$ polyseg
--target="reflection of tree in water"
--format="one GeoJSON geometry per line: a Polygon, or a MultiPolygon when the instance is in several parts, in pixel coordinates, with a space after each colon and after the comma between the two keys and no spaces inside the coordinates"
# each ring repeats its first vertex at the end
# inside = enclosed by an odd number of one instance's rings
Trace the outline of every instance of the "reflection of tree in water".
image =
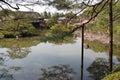
{"type": "Polygon", "coordinates": [[[30,52],[30,48],[22,48],[18,47],[15,47],[11,48],[11,49],[6,52],[8,52],[8,56],[13,59],[18,58],[23,58],[27,56],[30,52]]]}
{"type": "Polygon", "coordinates": [[[10,66],[6,65],[6,62],[11,59],[14,59],[19,58],[20,59],[26,57],[30,52],[30,47],[34,45],[36,45],[40,42],[38,38],[26,38],[22,39],[17,39],[19,40],[15,39],[6,39],[0,40],[0,45],[2,48],[6,47],[4,48],[8,48],[8,49],[7,53],[0,53],[0,80],[15,80],[13,76],[14,72],[15,72],[21,69],[20,67],[16,66],[10,66]]]}
{"type": "Polygon", "coordinates": [[[12,45],[7,52],[8,52],[8,56],[13,59],[17,58],[21,58],[19,59],[26,57],[30,52],[30,48],[28,47],[22,48],[25,46],[21,46],[23,45],[19,42],[17,42],[17,43],[12,45]]]}
{"type": "Polygon", "coordinates": [[[36,45],[40,42],[39,38],[23,38],[25,39],[21,38],[19,39],[6,39],[0,40],[0,46],[4,48],[4,47],[9,49],[8,50],[7,53],[8,51],[8,56],[13,59],[17,58],[21,59],[19,58],[24,58],[25,57],[29,54],[31,50],[30,47],[36,45]]]}
{"type": "Polygon", "coordinates": [[[16,66],[10,67],[9,67],[4,63],[10,58],[4,53],[0,53],[0,80],[15,80],[12,73],[10,72],[14,72],[20,70],[21,68],[16,66]]]}
{"type": "Polygon", "coordinates": [[[114,54],[117,58],[120,63],[120,45],[114,45],[113,49],[114,53],[114,54]]]}
{"type": "Polygon", "coordinates": [[[89,73],[90,71],[91,75],[90,77],[94,78],[96,80],[101,80],[105,75],[106,74],[109,72],[109,65],[108,61],[104,58],[97,58],[87,69],[89,73]]]}
{"type": "Polygon", "coordinates": [[[97,41],[93,41],[85,40],[85,43],[90,46],[88,47],[96,52],[108,52],[109,50],[108,44],[104,44],[96,40],[97,41]],[[99,45],[99,46],[98,47],[98,45],[99,45]]]}
{"type": "MultiPolygon", "coordinates": [[[[109,48],[108,44],[104,44],[98,41],[91,41],[85,40],[85,42],[88,46],[89,44],[89,48],[98,53],[99,52],[104,52],[108,53],[109,52],[109,48]],[[99,45],[99,46],[98,47],[98,45],[99,45]]],[[[120,51],[120,44],[114,44],[113,48],[114,54],[117,58],[120,62],[120,53],[119,55],[120,51]]]]}
{"type": "Polygon", "coordinates": [[[48,37],[41,38],[41,42],[47,42],[59,45],[64,44],[75,43],[75,40],[76,38],[72,36],[67,36],[63,38],[50,37],[46,36],[48,37]]]}
{"type": "Polygon", "coordinates": [[[73,76],[75,73],[73,69],[68,65],[57,65],[55,66],[50,67],[47,69],[42,69],[43,75],[42,73],[42,77],[37,80],[73,80],[73,76]]]}
{"type": "Polygon", "coordinates": [[[75,37],[71,34],[72,35],[68,35],[66,34],[65,36],[59,33],[58,34],[50,33],[49,31],[47,32],[42,36],[40,37],[40,41],[43,42],[47,42],[59,45],[64,44],[75,43],[76,37],[75,37]]]}
{"type": "Polygon", "coordinates": [[[11,39],[4,39],[0,40],[0,47],[5,48],[11,48],[17,46],[15,45],[19,45],[19,47],[24,48],[31,47],[36,45],[40,43],[40,41],[39,37],[35,37],[31,38],[25,38],[13,39],[15,38],[11,39]]]}

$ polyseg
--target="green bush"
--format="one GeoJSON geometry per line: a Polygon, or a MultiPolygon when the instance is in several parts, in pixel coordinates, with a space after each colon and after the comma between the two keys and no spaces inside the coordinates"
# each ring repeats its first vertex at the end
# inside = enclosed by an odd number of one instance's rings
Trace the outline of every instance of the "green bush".
{"type": "Polygon", "coordinates": [[[115,26],[114,28],[114,32],[119,35],[120,35],[120,26],[115,26]]]}
{"type": "Polygon", "coordinates": [[[10,38],[15,37],[15,36],[14,32],[10,31],[2,31],[4,35],[5,38],[10,38]]]}
{"type": "Polygon", "coordinates": [[[56,25],[52,26],[48,32],[48,34],[49,36],[59,38],[63,38],[65,36],[69,35],[69,33],[76,27],[74,25],[68,24],[54,24],[56,25]]]}
{"type": "Polygon", "coordinates": [[[104,78],[101,80],[120,80],[120,64],[118,67],[114,69],[112,73],[108,75],[104,78]]]}
{"type": "Polygon", "coordinates": [[[3,38],[4,38],[4,34],[2,33],[0,33],[0,39],[3,38]]]}
{"type": "Polygon", "coordinates": [[[110,74],[103,79],[101,80],[120,80],[120,72],[118,72],[110,74]]]}

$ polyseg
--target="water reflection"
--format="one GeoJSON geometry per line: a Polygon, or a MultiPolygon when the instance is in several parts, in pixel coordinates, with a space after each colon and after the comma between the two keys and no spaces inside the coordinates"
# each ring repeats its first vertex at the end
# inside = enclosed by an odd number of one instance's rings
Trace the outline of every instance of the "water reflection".
{"type": "Polygon", "coordinates": [[[73,76],[75,73],[73,69],[68,65],[57,65],[55,66],[50,67],[47,69],[41,69],[42,71],[42,77],[37,80],[73,80],[73,76]]]}
{"type": "MultiPolygon", "coordinates": [[[[42,35],[39,37],[19,39],[6,39],[0,40],[0,47],[1,47],[0,53],[2,53],[2,55],[0,57],[0,76],[4,74],[4,78],[3,75],[0,79],[1,80],[46,80],[80,80],[80,48],[81,40],[80,38],[76,38],[71,35],[60,38],[52,37],[53,36],[48,36],[47,33],[43,35],[42,35]],[[75,74],[74,75],[74,70],[77,73],[75,74]],[[5,51],[3,53],[1,50],[3,50],[5,51]],[[64,64],[70,64],[68,65],[63,65],[64,64]],[[58,65],[55,64],[60,64],[62,65],[58,65]],[[41,68],[45,68],[41,70],[41,68]],[[7,49],[4,50],[6,47],[7,49]],[[52,65],[57,65],[54,66],[52,65]],[[42,76],[41,74],[42,72],[42,76]]],[[[107,58],[106,52],[107,52],[107,45],[99,44],[97,42],[91,43],[93,42],[89,42],[89,45],[90,49],[85,49],[85,60],[84,64],[85,70],[84,74],[85,80],[92,80],[97,79],[97,80],[102,78],[108,70],[107,60],[106,61],[107,58]],[[102,57],[106,58],[106,59],[101,59],[103,58],[94,59],[97,57],[102,57]],[[92,79],[89,77],[92,76],[92,79]],[[105,70],[105,71],[102,70],[106,69],[105,70]],[[87,68],[87,72],[86,70],[87,68]]],[[[117,51],[118,54],[120,50],[118,48],[118,50],[114,50],[117,51]]],[[[119,57],[119,53],[118,55],[115,53],[116,56],[119,57]]],[[[116,49],[116,47],[119,48],[119,46],[117,46],[114,48],[116,49]]],[[[117,60],[116,57],[115,60],[117,60]]]]}
{"type": "MultiPolygon", "coordinates": [[[[22,39],[23,38],[15,39],[6,39],[0,40],[0,45],[1,49],[2,49],[6,48],[4,52],[3,51],[4,56],[1,56],[0,61],[1,64],[0,69],[1,67],[0,71],[1,75],[0,80],[36,80],[35,78],[39,76],[39,78],[41,74],[40,67],[41,69],[43,65],[50,65],[49,61],[51,61],[53,63],[59,64],[65,63],[62,61],[60,61],[60,59],[61,57],[64,61],[65,59],[62,54],[64,53],[60,51],[56,52],[52,52],[49,48],[48,46],[52,44],[58,44],[58,45],[67,44],[71,43],[72,44],[76,42],[76,38],[72,36],[69,36],[65,37],[62,39],[55,38],[42,35],[41,37],[30,38],[26,38],[22,39]],[[55,53],[54,56],[56,56],[56,57],[52,57],[53,54],[48,54],[48,53],[52,53],[50,52],[55,53]],[[43,45],[47,45],[46,46],[46,48],[42,49],[41,49],[43,45]],[[34,53],[34,47],[38,48],[34,53]],[[45,51],[49,51],[46,53],[42,53],[45,51]],[[62,56],[60,56],[58,52],[60,52],[62,56]],[[29,58],[31,54],[32,54],[31,58],[29,58]],[[29,75],[29,77],[25,77],[28,75],[29,75]],[[5,59],[2,58],[5,57],[5,59]],[[57,60],[56,58],[57,58],[59,59],[57,60]],[[41,43],[42,45],[40,45],[41,43]],[[51,44],[48,44],[49,43],[51,44]],[[38,51],[39,50],[41,51],[38,51]],[[37,60],[39,61],[36,61],[37,60]],[[38,72],[35,72],[36,71],[38,72]],[[36,75],[33,75],[34,74],[36,75]],[[2,76],[3,75],[5,76],[2,76]]],[[[52,66],[50,70],[50,68],[48,68],[49,70],[46,69],[47,73],[48,72],[51,70],[52,73],[52,70],[56,70],[56,72],[61,71],[59,72],[61,73],[56,74],[57,79],[63,80],[64,79],[72,80],[73,77],[75,78],[75,76],[76,75],[72,76],[73,74],[74,73],[72,67],[71,69],[69,65],[59,65],[55,66],[52,66]],[[60,72],[62,71],[63,69],[63,72],[60,72]]],[[[45,73],[45,69],[42,69],[43,74],[45,73]]],[[[66,61],[64,62],[69,64],[67,61],[68,61],[66,57],[66,61]]],[[[45,77],[45,76],[42,77],[38,79],[46,78],[45,77]]],[[[54,79],[55,79],[55,76],[51,78],[54,79]]],[[[69,52],[65,52],[67,56],[67,54],[69,52]]],[[[74,61],[76,59],[74,58],[73,58],[74,61]]],[[[76,66],[79,67],[79,64],[76,66]]],[[[49,47],[52,48],[52,46],[49,47]]],[[[58,50],[60,49],[61,51],[60,47],[58,50]]],[[[79,61],[78,58],[77,61],[79,61]]],[[[77,76],[79,77],[78,74],[77,76]]],[[[57,45],[55,46],[57,47],[57,45]]],[[[67,48],[66,46],[65,48],[67,48]]],[[[71,60],[72,62],[72,58],[71,60]]],[[[52,65],[54,64],[50,64],[52,65]]],[[[79,80],[78,78],[77,80],[79,80]]]]}
{"type": "MultiPolygon", "coordinates": [[[[102,44],[101,42],[97,41],[90,41],[86,40],[85,43],[90,46],[88,47],[97,53],[102,52],[110,53],[109,52],[109,45],[107,44],[102,44]],[[98,47],[98,45],[99,45],[99,46],[98,47]]],[[[120,61],[120,53],[119,55],[120,51],[120,45],[118,44],[117,46],[117,44],[113,46],[113,54],[116,56],[119,61],[120,61]]]]}
{"type": "Polygon", "coordinates": [[[47,42],[58,45],[67,44],[71,43],[75,43],[76,37],[73,37],[73,35],[66,36],[62,37],[62,38],[58,36],[59,37],[53,37],[52,34],[48,36],[47,33],[43,36],[45,37],[40,37],[40,41],[43,42],[47,42]]]}
{"type": "Polygon", "coordinates": [[[26,57],[31,51],[30,47],[34,45],[36,45],[40,42],[38,38],[26,38],[24,39],[20,38],[22,39],[17,40],[19,39],[6,39],[0,40],[0,46],[3,48],[7,48],[8,50],[7,49],[8,56],[12,59],[13,59],[20,58],[18,59],[26,57]]]}
{"type": "Polygon", "coordinates": [[[20,59],[25,57],[31,52],[30,48],[22,48],[18,47],[15,47],[11,48],[11,49],[6,52],[8,52],[8,56],[13,59],[19,58],[20,59]]]}
{"type": "Polygon", "coordinates": [[[95,80],[100,80],[104,77],[105,77],[106,74],[109,73],[109,63],[107,59],[103,58],[96,58],[93,62],[87,69],[87,71],[91,74],[90,77],[91,77],[95,80]]]}
{"type": "Polygon", "coordinates": [[[0,53],[0,80],[15,80],[12,73],[10,72],[15,72],[21,69],[21,68],[17,66],[11,66],[13,67],[9,66],[8,66],[4,63],[7,63],[5,62],[9,60],[7,59],[9,59],[7,55],[3,53],[0,53]]]}
{"type": "Polygon", "coordinates": [[[13,39],[15,38],[11,39],[4,39],[0,40],[0,47],[3,48],[10,48],[10,49],[14,47],[27,48],[32,46],[36,46],[39,42],[40,44],[40,40],[39,37],[35,37],[33,38],[25,38],[13,39]]]}
{"type": "Polygon", "coordinates": [[[27,38],[23,39],[18,39],[20,40],[14,39],[6,39],[0,40],[0,47],[3,48],[7,48],[6,52],[5,53],[1,52],[0,55],[0,80],[15,80],[13,76],[14,73],[22,69],[20,68],[22,67],[16,66],[9,66],[5,63],[9,62],[9,60],[13,59],[17,59],[15,58],[20,59],[25,58],[30,52],[31,51],[30,47],[34,45],[36,45],[40,42],[39,39],[35,38],[27,38]]]}

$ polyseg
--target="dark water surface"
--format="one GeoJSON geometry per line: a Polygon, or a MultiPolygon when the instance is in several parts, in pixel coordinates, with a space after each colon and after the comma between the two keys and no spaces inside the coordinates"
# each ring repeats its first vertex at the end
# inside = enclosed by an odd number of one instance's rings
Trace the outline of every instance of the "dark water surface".
{"type": "MultiPolygon", "coordinates": [[[[13,40],[15,39],[3,40],[0,43],[0,80],[47,80],[47,78],[50,78],[53,80],[57,80],[57,78],[55,77],[61,78],[60,76],[66,75],[62,79],[64,80],[68,78],[69,80],[80,80],[80,68],[81,46],[81,40],[80,38],[76,38],[73,43],[69,43],[65,44],[66,43],[60,44],[56,44],[47,42],[40,42],[38,38],[37,39],[25,38],[27,39],[13,40]],[[62,71],[64,73],[58,73],[62,71]],[[40,79],[43,78],[45,79],[40,79]],[[48,76],[49,74],[49,77],[48,76]],[[71,76],[71,79],[70,78],[71,76]]],[[[91,70],[95,70],[91,68],[89,68],[94,62],[98,60],[98,62],[105,61],[104,59],[108,59],[108,54],[105,52],[95,52],[94,50],[90,49],[85,49],[84,66],[84,79],[87,80],[95,80],[90,76],[93,74],[91,70]]],[[[114,61],[115,63],[119,63],[117,56],[114,56],[114,61]]]]}

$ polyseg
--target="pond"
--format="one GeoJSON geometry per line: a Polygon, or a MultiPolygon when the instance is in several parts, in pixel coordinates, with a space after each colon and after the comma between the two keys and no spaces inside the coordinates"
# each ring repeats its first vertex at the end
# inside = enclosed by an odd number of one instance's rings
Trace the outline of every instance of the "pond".
{"type": "MultiPolygon", "coordinates": [[[[38,37],[36,37],[34,38],[13,39],[6,39],[0,40],[0,80],[59,80],[80,80],[80,71],[81,53],[81,38],[69,38],[64,41],[65,40],[55,42],[53,41],[42,40],[38,37]]],[[[84,62],[84,80],[93,80],[95,79],[94,76],[98,76],[97,74],[101,75],[100,74],[99,72],[98,74],[96,69],[102,64],[101,69],[102,69],[106,66],[102,66],[106,64],[107,64],[108,56],[107,52],[105,51],[97,50],[96,52],[91,46],[91,49],[85,49],[84,62]],[[98,65],[97,63],[98,61],[98,65]]],[[[115,55],[114,58],[114,63],[119,64],[119,56],[115,55]]]]}

